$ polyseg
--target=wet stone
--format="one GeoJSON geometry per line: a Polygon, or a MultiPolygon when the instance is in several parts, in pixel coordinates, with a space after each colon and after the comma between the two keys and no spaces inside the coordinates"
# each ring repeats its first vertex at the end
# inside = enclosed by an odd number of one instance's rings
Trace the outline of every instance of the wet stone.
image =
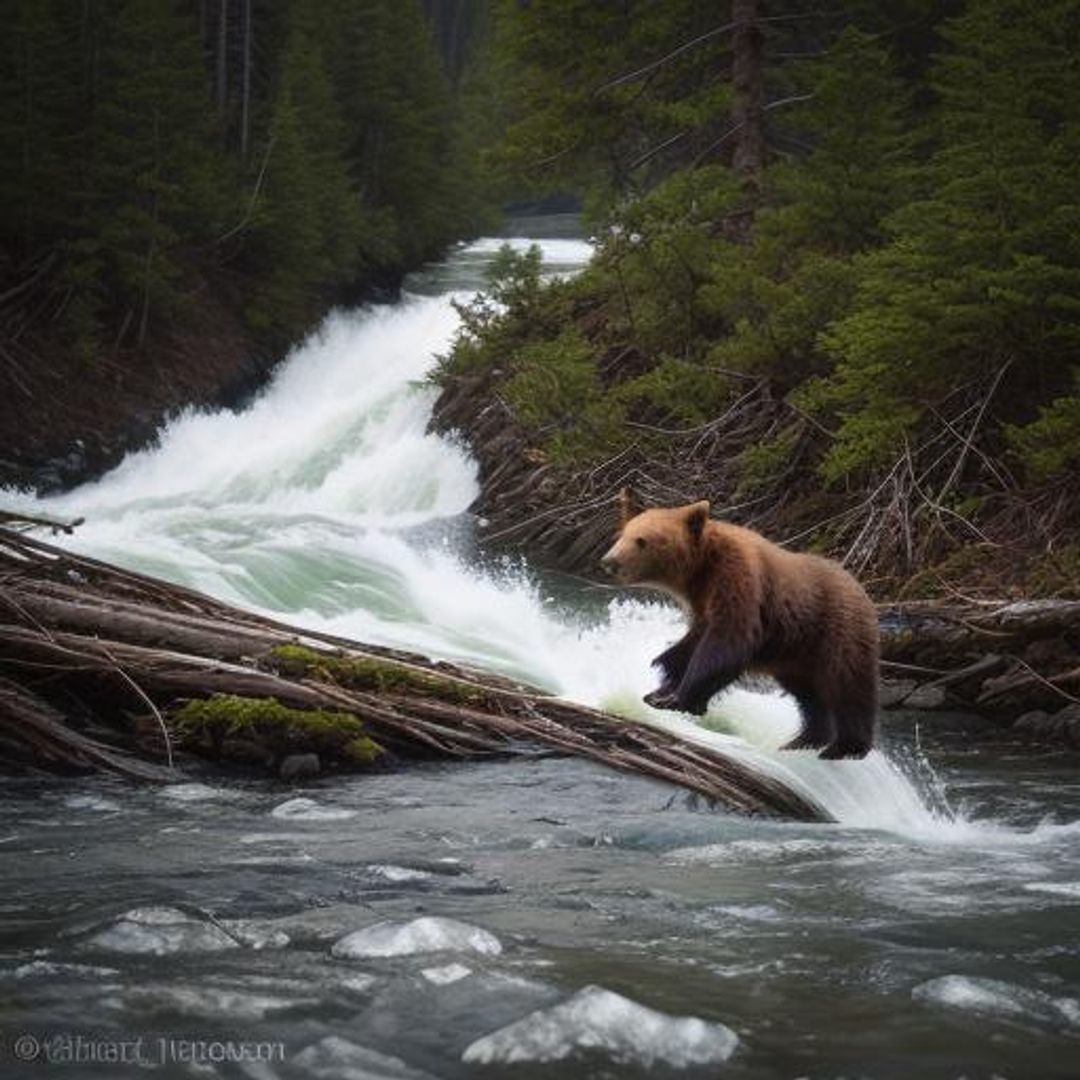
{"type": "Polygon", "coordinates": [[[286,782],[311,778],[319,775],[321,770],[320,759],[316,753],[303,753],[288,755],[282,761],[278,769],[280,778],[286,782]]]}
{"type": "Polygon", "coordinates": [[[598,986],[587,986],[566,1000],[550,1008],[538,1010],[469,1044],[462,1057],[466,1063],[485,1064],[559,1061],[585,1053],[600,1054],[622,1065],[650,1068],[659,1065],[680,1068],[718,1064],[727,1061],[738,1045],[738,1036],[723,1024],[707,1022],[695,1017],[673,1017],[598,986]]]}
{"type": "Polygon", "coordinates": [[[399,1059],[356,1044],[338,1036],[328,1036],[306,1047],[295,1056],[293,1064],[303,1070],[303,1075],[322,1080],[368,1080],[434,1080],[429,1074],[412,1067],[399,1059]]]}
{"type": "Polygon", "coordinates": [[[240,947],[238,942],[221,928],[213,923],[194,918],[176,909],[164,907],[135,908],[124,913],[114,923],[95,934],[87,943],[89,948],[124,954],[145,954],[159,956],[190,953],[219,952],[240,947]]]}
{"type": "Polygon", "coordinates": [[[436,917],[422,917],[408,922],[381,922],[347,935],[336,942],[332,949],[333,956],[344,958],[386,957],[438,952],[470,952],[487,956],[500,955],[503,947],[496,937],[482,928],[450,918],[436,917]]]}

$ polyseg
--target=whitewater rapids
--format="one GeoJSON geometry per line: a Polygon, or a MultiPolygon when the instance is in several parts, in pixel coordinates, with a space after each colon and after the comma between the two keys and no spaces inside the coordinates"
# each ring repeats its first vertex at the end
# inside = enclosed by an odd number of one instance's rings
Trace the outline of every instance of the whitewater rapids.
{"type": "MultiPolygon", "coordinates": [[[[777,775],[815,799],[843,824],[948,840],[968,837],[968,824],[947,809],[929,765],[911,756],[901,769],[885,752],[875,751],[865,761],[823,762],[810,752],[780,754],[776,750],[798,727],[795,704],[786,696],[735,689],[716,699],[702,725],[643,706],[640,697],[655,685],[649,660],[680,634],[680,614],[663,603],[612,594],[606,617],[599,625],[566,612],[522,566],[495,574],[470,565],[462,542],[472,524],[464,516],[478,492],[475,462],[461,443],[427,431],[437,390],[426,380],[438,358],[450,348],[461,323],[455,305],[468,300],[483,282],[482,270],[503,241],[484,239],[463,247],[450,261],[416,277],[400,303],[332,313],[315,334],[291,353],[262,393],[241,412],[188,410],[165,425],[155,446],[130,455],[103,479],[47,500],[7,494],[4,498],[29,512],[87,519],[67,543],[75,550],[184,584],[238,605],[271,614],[301,626],[487,667],[540,685],[568,698],[675,730],[777,775]]],[[[586,263],[592,248],[583,240],[540,240],[547,273],[569,274],[586,263]]],[[[532,242],[522,237],[508,242],[520,250],[532,242]]]]}

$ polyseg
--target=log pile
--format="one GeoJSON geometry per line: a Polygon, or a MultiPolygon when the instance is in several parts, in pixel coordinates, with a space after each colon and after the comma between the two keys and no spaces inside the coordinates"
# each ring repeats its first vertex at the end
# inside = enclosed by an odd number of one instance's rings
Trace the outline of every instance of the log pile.
{"type": "Polygon", "coordinates": [[[0,765],[25,771],[105,769],[142,779],[174,780],[174,755],[195,754],[293,776],[298,759],[359,769],[414,758],[470,759],[542,752],[579,755],[622,770],[669,781],[736,812],[812,821],[829,820],[825,811],[806,796],[712,748],[550,696],[540,690],[462,666],[304,630],[239,610],[194,591],[67,552],[8,529],[0,529],[0,765]]]}
{"type": "Polygon", "coordinates": [[[1080,601],[1055,599],[1020,601],[925,601],[881,606],[884,705],[904,708],[970,710],[1012,724],[1033,735],[1055,735],[1080,746],[1080,601]],[[1034,723],[1034,714],[1062,719],[1068,723],[1034,723]]]}

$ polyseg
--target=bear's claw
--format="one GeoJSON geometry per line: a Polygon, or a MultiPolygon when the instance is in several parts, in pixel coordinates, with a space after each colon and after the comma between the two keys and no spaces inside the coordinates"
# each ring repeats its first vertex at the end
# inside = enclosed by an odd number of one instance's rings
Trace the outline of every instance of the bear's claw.
{"type": "Polygon", "coordinates": [[[866,757],[871,747],[865,744],[853,742],[848,742],[837,740],[824,749],[818,756],[823,760],[858,759],[866,757]]]}
{"type": "Polygon", "coordinates": [[[653,708],[667,710],[678,710],[677,697],[675,691],[666,689],[662,687],[645,695],[642,700],[653,708]]]}
{"type": "Polygon", "coordinates": [[[821,749],[830,745],[825,741],[814,737],[805,732],[801,732],[779,748],[785,751],[812,750],[821,749]]]}

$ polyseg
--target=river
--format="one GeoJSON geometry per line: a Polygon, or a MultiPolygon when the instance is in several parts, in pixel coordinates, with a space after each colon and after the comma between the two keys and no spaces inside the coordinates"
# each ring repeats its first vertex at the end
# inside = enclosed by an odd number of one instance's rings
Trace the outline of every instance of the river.
{"type": "MultiPolygon", "coordinates": [[[[389,774],[323,779],[298,788],[198,771],[160,789],[105,779],[7,781],[0,792],[0,1075],[117,1076],[154,1066],[160,1075],[319,1078],[724,1076],[729,1077],[1063,1078],[1080,1076],[1080,802],[1073,761],[988,735],[973,746],[966,726],[891,714],[880,749],[863,761],[828,762],[775,749],[795,728],[794,706],[782,696],[736,689],[716,700],[700,729],[675,716],[654,717],[782,776],[828,807],[838,825],[754,822],[718,812],[675,789],[566,758],[416,767],[389,774]]],[[[411,279],[400,303],[332,314],[243,412],[185,413],[102,480],[46,501],[6,493],[4,503],[88,520],[65,544],[312,628],[487,666],[610,710],[646,717],[640,696],[654,685],[647,661],[678,633],[679,615],[661,603],[550,579],[519,563],[478,559],[467,509],[477,490],[468,449],[426,431],[435,392],[423,379],[459,324],[453,301],[469,298],[501,241],[486,238],[411,279]]],[[[557,221],[534,224],[549,273],[573,273],[590,249],[557,221]]]]}

